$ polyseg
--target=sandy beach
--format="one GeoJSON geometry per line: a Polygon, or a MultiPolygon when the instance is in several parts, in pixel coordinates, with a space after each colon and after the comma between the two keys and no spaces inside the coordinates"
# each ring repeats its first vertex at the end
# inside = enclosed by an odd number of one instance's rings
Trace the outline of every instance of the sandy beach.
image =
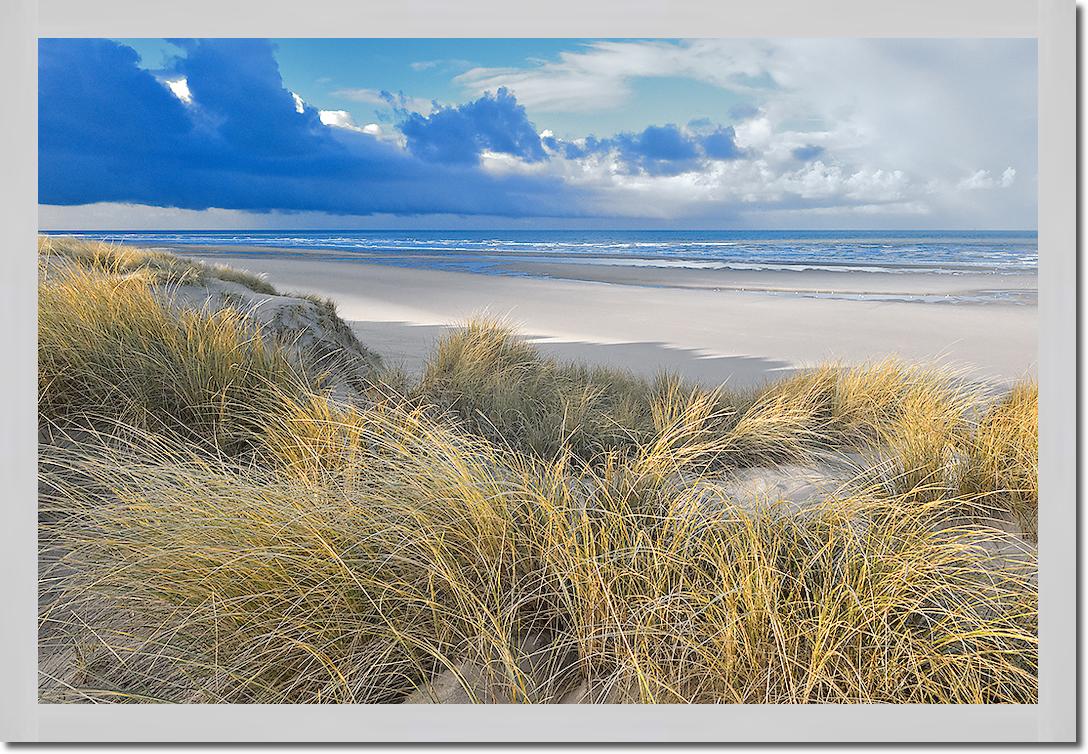
{"type": "Polygon", "coordinates": [[[1034,275],[843,272],[822,270],[780,271],[702,270],[569,264],[547,266],[528,262],[522,276],[477,274],[328,259],[328,254],[293,251],[280,254],[264,249],[175,247],[174,253],[224,263],[263,275],[279,289],[325,295],[333,299],[362,342],[382,355],[386,362],[415,373],[438,336],[471,315],[484,312],[510,320],[544,350],[561,358],[616,366],[649,375],[665,369],[709,385],[749,385],[790,374],[792,370],[825,361],[856,363],[896,355],[913,362],[937,362],[966,370],[978,379],[1003,383],[1034,373],[1036,363],[1037,313],[1034,275]]]}

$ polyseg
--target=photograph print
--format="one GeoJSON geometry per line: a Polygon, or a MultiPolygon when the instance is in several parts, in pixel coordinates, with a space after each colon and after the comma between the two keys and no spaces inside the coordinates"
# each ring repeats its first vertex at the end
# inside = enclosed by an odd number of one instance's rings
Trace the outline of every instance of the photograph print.
{"type": "Polygon", "coordinates": [[[1038,48],[1035,38],[426,39],[74,38],[38,39],[38,694],[40,703],[361,704],[1035,704],[1038,699],[1038,48]]]}

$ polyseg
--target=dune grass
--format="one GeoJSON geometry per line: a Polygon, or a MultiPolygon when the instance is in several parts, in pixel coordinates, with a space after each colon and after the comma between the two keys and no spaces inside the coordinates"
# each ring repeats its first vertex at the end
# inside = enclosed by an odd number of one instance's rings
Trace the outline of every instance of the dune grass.
{"type": "MultiPolygon", "coordinates": [[[[917,442],[968,432],[969,416],[981,400],[977,391],[951,371],[904,364],[894,359],[855,366],[825,365],[757,390],[709,390],[665,374],[651,381],[613,369],[561,363],[544,356],[502,322],[485,318],[473,320],[439,341],[415,393],[459,419],[467,429],[488,439],[545,457],[567,449],[584,460],[643,443],[662,430],[671,408],[697,404],[705,407],[704,430],[721,440],[719,459],[728,465],[747,466],[810,460],[828,451],[917,442]]],[[[930,459],[923,447],[916,451],[900,450],[930,459]]]]}
{"type": "Polygon", "coordinates": [[[56,257],[83,267],[101,272],[123,275],[137,272],[146,274],[148,280],[155,284],[198,284],[210,278],[237,283],[257,293],[272,295],[277,293],[274,287],[259,276],[224,265],[214,265],[186,259],[171,254],[114,243],[90,241],[60,236],[40,236],[38,240],[39,257],[56,257]]]}
{"type": "Polygon", "coordinates": [[[475,664],[491,674],[486,701],[545,702],[580,684],[614,702],[1025,702],[1035,696],[1035,595],[1027,552],[1013,563],[990,548],[1011,540],[995,529],[938,527],[943,506],[865,494],[815,505],[802,516],[774,508],[753,511],[729,499],[712,483],[680,483],[692,455],[677,451],[684,443],[654,443],[599,471],[512,455],[395,407],[340,418],[355,443],[337,446],[341,462],[319,474],[304,473],[306,453],[284,474],[190,456],[146,437],[137,450],[103,446],[48,464],[43,510],[53,513],[42,538],[65,543],[66,557],[43,573],[43,588],[58,591],[42,618],[46,636],[85,636],[76,672],[46,684],[49,698],[104,700],[103,689],[166,701],[243,702],[394,702],[434,673],[475,664]],[[528,672],[523,639],[542,634],[553,659],[544,678],[528,672]],[[74,475],[93,482],[66,487],[63,480],[74,475]]]}
{"type": "Polygon", "coordinates": [[[882,485],[890,495],[909,495],[918,500],[958,499],[963,515],[988,520],[1013,518],[1023,533],[1033,536],[1037,502],[1037,386],[1031,381],[1018,384],[995,402],[984,389],[955,371],[935,365],[915,365],[892,359],[850,366],[829,363],[755,390],[710,390],[666,374],[650,381],[618,370],[564,363],[545,357],[504,323],[481,317],[439,340],[418,386],[405,391],[458,421],[464,429],[499,444],[546,459],[570,452],[579,460],[596,465],[612,453],[643,445],[659,435],[675,413],[697,416],[701,435],[713,439],[713,452],[703,457],[709,468],[723,469],[791,463],[819,463],[831,457],[848,458],[864,482],[882,485]]]}
{"type": "Polygon", "coordinates": [[[286,345],[264,339],[255,324],[241,311],[228,307],[212,311],[178,308],[153,288],[152,273],[141,270],[119,275],[79,266],[45,272],[39,288],[39,414],[52,422],[80,421],[80,417],[115,417],[135,426],[180,434],[183,438],[233,452],[239,450],[282,404],[284,395],[300,397],[320,389],[320,376],[309,373],[286,345]]]}
{"type": "Polygon", "coordinates": [[[416,394],[437,408],[457,416],[467,429],[496,443],[512,445],[544,457],[552,457],[565,448],[586,459],[604,452],[645,441],[655,430],[652,408],[655,397],[676,382],[665,375],[656,384],[613,370],[560,363],[542,356],[536,349],[522,340],[512,328],[497,320],[480,317],[441,339],[427,363],[416,394]]]}
{"type": "Polygon", "coordinates": [[[355,405],[330,401],[305,356],[264,337],[243,311],[184,309],[166,302],[156,271],[77,265],[43,275],[39,288],[39,369],[41,419],[54,427],[79,426],[78,440],[40,446],[41,693],[43,701],[150,702],[398,702],[436,676],[454,674],[474,702],[554,702],[566,697],[610,702],[1034,702],[1037,688],[1037,592],[1033,549],[979,517],[964,519],[965,506],[1007,507],[1033,519],[1037,499],[1037,387],[1021,386],[992,405],[952,374],[891,362],[848,368],[829,366],[746,394],[704,390],[664,376],[656,381],[548,360],[498,322],[476,321],[439,344],[420,381],[373,385],[355,405]],[[830,453],[870,465],[847,490],[803,503],[733,499],[728,482],[730,468],[823,458],[830,453]]]}
{"type": "Polygon", "coordinates": [[[985,506],[1001,511],[1009,511],[1023,532],[1034,539],[1037,534],[1038,498],[1038,385],[1035,380],[1020,383],[993,405],[983,418],[967,446],[964,468],[957,481],[961,495],[981,500],[985,506]]]}

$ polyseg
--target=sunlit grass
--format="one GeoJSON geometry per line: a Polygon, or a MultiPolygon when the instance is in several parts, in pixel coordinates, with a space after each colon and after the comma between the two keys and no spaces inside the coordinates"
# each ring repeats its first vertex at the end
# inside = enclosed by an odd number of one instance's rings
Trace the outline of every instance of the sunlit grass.
{"type": "Polygon", "coordinates": [[[277,292],[268,282],[256,275],[224,265],[213,265],[186,259],[164,252],[160,252],[114,243],[84,240],[62,236],[40,236],[38,240],[38,254],[44,258],[55,257],[92,270],[123,275],[136,272],[145,273],[149,281],[156,284],[198,284],[210,278],[237,283],[257,293],[273,295],[277,292]]]}
{"type": "Polygon", "coordinates": [[[584,460],[645,442],[661,431],[667,411],[689,406],[701,406],[703,430],[720,440],[718,460],[727,465],[761,465],[812,460],[832,450],[859,450],[899,443],[908,463],[932,460],[929,447],[968,432],[968,417],[981,402],[980,393],[951,371],[905,364],[893,359],[853,366],[824,365],[758,390],[709,390],[665,374],[651,381],[617,370],[562,363],[546,357],[504,323],[481,317],[439,340],[416,393],[459,419],[467,429],[486,438],[546,457],[565,447],[584,460]]]}
{"type": "Polygon", "coordinates": [[[541,456],[552,456],[565,447],[585,458],[644,440],[655,430],[650,408],[657,386],[619,371],[559,363],[543,356],[503,322],[479,317],[440,340],[426,366],[417,392],[432,405],[456,415],[472,431],[497,443],[528,449],[541,456]]]}
{"type": "MultiPolygon", "coordinates": [[[[42,540],[62,544],[67,555],[43,574],[45,588],[60,590],[42,619],[48,635],[84,635],[82,672],[64,682],[93,698],[95,688],[122,689],[163,700],[240,702],[395,701],[433,673],[475,662],[493,674],[485,701],[550,701],[580,683],[618,695],[617,700],[651,702],[1031,702],[1035,692],[1035,597],[1032,555],[1016,550],[1009,535],[988,528],[943,528],[944,503],[882,496],[876,490],[814,504],[801,515],[779,505],[754,511],[729,498],[709,479],[682,481],[687,458],[665,444],[647,446],[599,470],[514,456],[398,409],[375,409],[351,416],[335,474],[276,473],[182,454],[149,438],[120,448],[86,446],[77,457],[47,457],[43,511],[51,515],[42,540]],[[523,639],[542,633],[555,660],[544,678],[524,672],[523,639]],[[986,544],[1008,545],[1012,563],[986,544]],[[64,477],[85,480],[66,488],[64,477]]],[[[49,692],[70,699],[75,692],[53,683],[49,692]]]]}
{"type": "Polygon", "coordinates": [[[46,271],[39,287],[39,411],[49,421],[78,421],[81,416],[116,417],[134,425],[178,433],[185,438],[228,449],[248,441],[253,432],[264,426],[281,402],[280,395],[304,396],[320,388],[317,376],[309,373],[285,345],[263,338],[255,323],[243,312],[229,307],[213,310],[177,308],[151,285],[151,273],[142,270],[119,275],[80,266],[46,271]]]}
{"type": "Polygon", "coordinates": [[[999,511],[1008,511],[1023,531],[1033,538],[1037,532],[1038,500],[1038,383],[1031,379],[1021,383],[993,405],[983,418],[967,447],[965,467],[958,480],[960,494],[981,498],[984,504],[999,511]]]}

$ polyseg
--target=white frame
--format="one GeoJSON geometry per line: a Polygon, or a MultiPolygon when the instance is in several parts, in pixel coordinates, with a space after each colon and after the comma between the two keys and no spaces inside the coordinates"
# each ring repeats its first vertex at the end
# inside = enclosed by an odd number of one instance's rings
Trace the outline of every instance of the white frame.
{"type": "Polygon", "coordinates": [[[1073,741],[1076,737],[1077,528],[1076,522],[1076,343],[1075,7],[1072,0],[820,0],[763,0],[757,4],[718,0],[565,0],[519,5],[498,0],[305,0],[304,11],[292,0],[187,0],[162,4],[140,0],[7,0],[0,12],[0,77],[5,103],[0,132],[5,157],[0,182],[0,220],[8,247],[0,289],[0,309],[5,314],[8,366],[0,374],[6,406],[0,438],[0,473],[6,493],[0,556],[6,566],[0,722],[5,740],[41,741],[1073,741]],[[1039,43],[1039,150],[1040,608],[1040,697],[1037,705],[991,706],[832,705],[828,706],[479,706],[267,706],[47,705],[37,703],[36,634],[36,370],[36,262],[31,252],[36,232],[37,36],[497,37],[982,36],[1038,37],[1039,43]]]}

